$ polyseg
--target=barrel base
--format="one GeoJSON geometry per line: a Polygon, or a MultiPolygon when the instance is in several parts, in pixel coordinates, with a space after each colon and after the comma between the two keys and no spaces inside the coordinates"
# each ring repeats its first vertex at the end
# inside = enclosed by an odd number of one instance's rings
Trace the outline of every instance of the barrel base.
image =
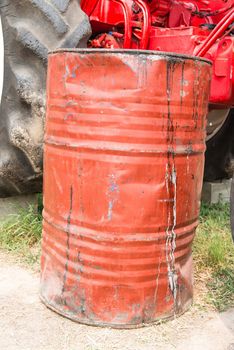
{"type": "Polygon", "coordinates": [[[90,321],[86,319],[79,319],[81,318],[75,316],[70,313],[60,309],[57,305],[53,305],[49,302],[48,302],[44,296],[40,293],[40,298],[43,304],[49,309],[60,315],[77,323],[83,324],[89,326],[97,327],[106,328],[106,327],[116,329],[134,329],[153,326],[158,324],[162,322],[166,322],[179,317],[181,316],[190,309],[193,303],[193,300],[189,300],[186,304],[184,304],[182,309],[179,312],[167,315],[162,316],[155,319],[151,322],[136,324],[119,324],[105,323],[90,321]]]}

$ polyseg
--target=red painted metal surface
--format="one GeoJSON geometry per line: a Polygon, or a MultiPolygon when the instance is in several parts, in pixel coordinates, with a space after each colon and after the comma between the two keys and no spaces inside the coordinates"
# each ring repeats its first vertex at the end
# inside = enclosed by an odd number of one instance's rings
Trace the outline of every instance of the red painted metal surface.
{"type": "Polygon", "coordinates": [[[207,58],[213,62],[213,72],[210,96],[210,105],[211,109],[229,108],[234,105],[234,39],[233,35],[234,29],[234,0],[157,0],[97,0],[93,2],[81,1],[81,6],[88,15],[90,19],[94,37],[90,42],[90,47],[146,49],[167,52],[174,52],[184,54],[195,55],[207,58]],[[116,40],[116,32],[123,36],[116,40]],[[103,37],[103,32],[106,33],[107,37],[103,37]],[[114,30],[115,36],[111,36],[114,30]]]}
{"type": "MultiPolygon", "coordinates": [[[[141,0],[139,1],[149,8],[152,18],[151,25],[158,27],[168,27],[172,28],[191,25],[197,27],[206,24],[218,24],[229,10],[233,8],[234,4],[234,0],[188,0],[141,0]]],[[[124,21],[124,15],[119,4],[121,2],[134,10],[135,18],[141,21],[141,15],[138,6],[139,2],[136,0],[118,0],[118,6],[116,0],[81,0],[81,6],[90,18],[92,24],[96,21],[96,27],[102,28],[102,24],[106,23],[110,25],[116,25],[124,21]]]]}
{"type": "MultiPolygon", "coordinates": [[[[212,80],[209,104],[214,108],[224,105],[225,106],[230,106],[234,105],[234,76],[232,72],[234,68],[234,37],[227,37],[225,36],[214,44],[204,56],[213,63],[212,80]]],[[[180,53],[186,52],[187,54],[194,55],[198,48],[207,38],[209,31],[200,28],[192,27],[186,27],[182,28],[169,29],[167,28],[152,28],[150,39],[149,49],[151,50],[155,49],[161,51],[180,53]]]]}
{"type": "Polygon", "coordinates": [[[211,66],[207,61],[180,56],[143,51],[73,50],[52,53],[49,58],[48,81],[48,101],[45,143],[44,184],[44,216],[41,272],[41,296],[46,305],[59,313],[76,321],[93,325],[120,327],[135,327],[183,313],[191,305],[193,292],[191,247],[197,224],[199,210],[205,147],[206,119],[211,71],[211,66]]]}

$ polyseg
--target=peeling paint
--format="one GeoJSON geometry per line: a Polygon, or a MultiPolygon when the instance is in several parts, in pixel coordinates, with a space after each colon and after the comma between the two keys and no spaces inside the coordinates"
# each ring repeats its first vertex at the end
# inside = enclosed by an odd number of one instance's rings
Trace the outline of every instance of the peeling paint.
{"type": "Polygon", "coordinates": [[[176,219],[177,215],[176,211],[177,201],[177,175],[174,166],[173,167],[170,179],[167,176],[166,181],[170,180],[170,184],[167,184],[167,186],[173,185],[173,191],[174,195],[173,200],[172,220],[173,220],[172,228],[170,230],[170,223],[171,219],[170,215],[170,211],[169,209],[168,216],[168,224],[166,232],[166,254],[168,273],[168,279],[170,288],[173,295],[174,301],[176,301],[177,293],[177,274],[175,268],[175,261],[176,239],[176,234],[175,230],[176,226],[176,219]]]}
{"type": "Polygon", "coordinates": [[[112,219],[113,209],[114,205],[114,201],[112,200],[110,200],[108,204],[108,212],[107,216],[109,221],[113,220],[112,219]]]}
{"type": "Polygon", "coordinates": [[[171,269],[169,275],[170,284],[171,288],[174,298],[174,300],[176,300],[177,294],[177,274],[175,270],[175,259],[176,241],[176,233],[175,231],[177,219],[177,174],[174,165],[173,166],[171,180],[172,183],[174,187],[174,191],[173,210],[173,224],[172,231],[171,250],[171,254],[170,252],[171,258],[171,269]]]}
{"type": "Polygon", "coordinates": [[[108,210],[107,217],[108,221],[111,221],[113,217],[113,212],[114,206],[117,200],[118,200],[119,188],[118,184],[117,183],[116,177],[114,174],[110,174],[108,178],[108,187],[107,194],[108,206],[108,210]]]}
{"type": "MultiPolygon", "coordinates": [[[[168,283],[174,299],[174,303],[176,304],[177,292],[177,275],[175,267],[176,234],[175,230],[176,226],[176,221],[177,199],[177,174],[175,166],[174,149],[174,134],[175,128],[173,124],[173,119],[171,115],[171,96],[173,89],[173,78],[175,66],[173,63],[169,62],[167,64],[167,94],[168,116],[168,138],[167,136],[168,146],[168,162],[166,166],[166,177],[165,177],[167,192],[169,195],[169,199],[173,198],[172,206],[172,229],[170,229],[171,214],[171,206],[169,203],[168,210],[168,224],[166,232],[166,254],[168,273],[168,283]]],[[[182,80],[184,73],[184,68],[182,71],[182,80]]]]}

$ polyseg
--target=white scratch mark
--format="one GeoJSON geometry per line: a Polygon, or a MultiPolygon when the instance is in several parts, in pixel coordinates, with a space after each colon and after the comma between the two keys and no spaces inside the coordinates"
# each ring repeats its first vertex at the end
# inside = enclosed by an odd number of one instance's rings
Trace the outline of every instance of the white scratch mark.
{"type": "Polygon", "coordinates": [[[63,188],[62,184],[61,184],[57,174],[56,171],[56,170],[54,167],[52,171],[53,171],[53,173],[55,182],[61,194],[63,193],[63,188]]]}
{"type": "Polygon", "coordinates": [[[182,98],[186,98],[184,97],[188,96],[188,93],[183,90],[180,91],[180,97],[182,98]]]}
{"type": "MultiPolygon", "coordinates": [[[[174,191],[173,202],[173,222],[171,231],[170,229],[170,212],[169,210],[168,217],[168,223],[166,233],[166,255],[168,271],[168,275],[169,285],[171,290],[173,294],[174,301],[176,301],[177,293],[177,275],[175,269],[175,261],[176,239],[176,233],[175,231],[177,219],[177,215],[176,211],[177,205],[177,175],[175,167],[174,163],[173,165],[170,178],[168,175],[168,173],[166,173],[166,187],[169,188],[169,181],[173,187],[174,191]]],[[[168,170],[168,164],[167,166],[166,170],[167,168],[168,170]]]]}

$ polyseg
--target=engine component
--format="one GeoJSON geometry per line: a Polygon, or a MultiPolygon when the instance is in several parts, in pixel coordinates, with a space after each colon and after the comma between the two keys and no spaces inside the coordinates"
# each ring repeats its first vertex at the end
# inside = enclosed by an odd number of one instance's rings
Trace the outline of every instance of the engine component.
{"type": "MultiPolygon", "coordinates": [[[[211,109],[218,108],[230,108],[234,103],[234,63],[234,40],[233,33],[234,11],[234,0],[219,1],[203,0],[198,1],[192,0],[114,0],[101,0],[94,2],[87,2],[83,0],[80,4],[89,16],[93,31],[94,37],[98,33],[108,30],[107,34],[112,31],[122,33],[122,37],[116,45],[111,45],[112,47],[120,47],[138,49],[147,49],[165,52],[171,52],[195,55],[207,58],[213,62],[213,73],[211,89],[210,102],[211,109]]],[[[104,41],[98,47],[108,48],[109,45],[104,41]]],[[[96,39],[90,42],[90,47],[96,47],[96,39]]]]}

